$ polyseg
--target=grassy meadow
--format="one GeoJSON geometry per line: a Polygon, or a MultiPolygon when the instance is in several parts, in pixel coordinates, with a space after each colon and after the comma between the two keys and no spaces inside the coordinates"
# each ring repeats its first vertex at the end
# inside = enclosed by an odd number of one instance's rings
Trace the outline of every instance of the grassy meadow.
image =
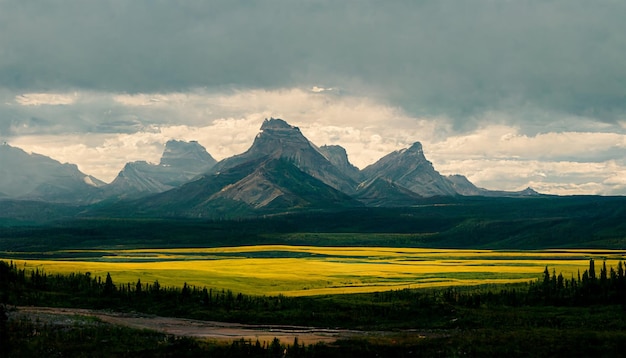
{"type": "Polygon", "coordinates": [[[599,266],[604,259],[608,265],[613,266],[626,257],[624,251],[606,250],[573,250],[569,249],[530,251],[512,251],[363,247],[333,247],[270,245],[210,248],[63,250],[35,254],[7,252],[0,252],[0,259],[13,262],[21,268],[42,269],[49,273],[90,272],[92,276],[105,277],[109,272],[116,284],[140,281],[150,284],[156,280],[163,286],[181,286],[183,282],[199,287],[226,289],[247,294],[296,296],[383,291],[393,289],[518,282],[538,279],[546,266],[567,278],[575,277],[586,269],[590,258],[595,258],[599,266]]]}

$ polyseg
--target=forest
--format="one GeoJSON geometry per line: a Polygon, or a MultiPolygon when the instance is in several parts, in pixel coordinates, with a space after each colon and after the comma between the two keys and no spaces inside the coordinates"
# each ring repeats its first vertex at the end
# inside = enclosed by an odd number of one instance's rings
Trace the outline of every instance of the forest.
{"type": "Polygon", "coordinates": [[[626,198],[618,197],[581,196],[563,197],[542,196],[529,198],[487,198],[483,197],[429,198],[414,207],[333,209],[314,211],[295,211],[278,215],[221,220],[128,217],[118,218],[92,216],[79,214],[84,208],[76,207],[73,215],[67,217],[63,208],[41,208],[27,211],[22,217],[2,218],[14,208],[2,207],[7,203],[0,201],[0,251],[26,251],[32,253],[68,249],[123,246],[127,248],[207,247],[276,244],[328,246],[381,246],[394,247],[500,249],[588,248],[621,249],[625,247],[626,217],[626,198]],[[332,236],[310,237],[300,235],[310,233],[332,233],[351,234],[338,239],[332,236]],[[48,214],[53,216],[41,221],[34,216],[48,214]],[[404,237],[381,234],[411,234],[404,237]],[[62,217],[53,217],[56,212],[62,217]]]}
{"type": "Polygon", "coordinates": [[[301,297],[247,295],[226,290],[190,286],[185,283],[178,287],[163,287],[157,281],[148,283],[138,282],[116,283],[113,276],[93,277],[90,273],[50,274],[37,269],[18,268],[11,262],[0,261],[0,336],[2,343],[2,354],[6,356],[59,355],[79,356],[90,351],[89,356],[251,356],[263,357],[402,356],[497,356],[505,354],[513,356],[552,356],[556,355],[585,356],[617,356],[626,350],[626,280],[624,263],[620,261],[615,268],[591,259],[587,269],[575,276],[565,277],[547,267],[535,280],[520,284],[422,289],[407,289],[374,293],[301,297]],[[340,327],[368,331],[389,331],[393,334],[373,338],[340,340],[332,344],[322,343],[306,345],[296,342],[236,340],[228,345],[182,337],[169,337],[158,333],[105,325],[89,325],[66,328],[42,326],[38,322],[7,320],[11,306],[36,306],[92,308],[230,322],[340,327]],[[414,333],[416,329],[437,333],[426,339],[414,333]]]}

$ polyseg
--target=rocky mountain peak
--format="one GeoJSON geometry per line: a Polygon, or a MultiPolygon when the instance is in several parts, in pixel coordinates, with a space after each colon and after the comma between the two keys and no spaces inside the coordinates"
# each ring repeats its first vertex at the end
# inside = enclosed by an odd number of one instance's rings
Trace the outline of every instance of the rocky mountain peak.
{"type": "Polygon", "coordinates": [[[126,164],[115,180],[108,185],[103,193],[103,197],[130,197],[162,192],[181,185],[208,171],[211,167],[215,165],[216,161],[206,150],[202,145],[195,141],[188,142],[175,140],[171,140],[167,142],[159,164],[153,164],[142,161],[137,161],[126,164]]]}
{"type": "Polygon", "coordinates": [[[169,140],[166,145],[159,164],[163,166],[180,166],[199,165],[203,166],[216,164],[216,160],[207,152],[205,148],[196,141],[192,141],[188,142],[175,140],[169,140]]]}
{"type": "Polygon", "coordinates": [[[256,137],[251,147],[244,153],[226,159],[218,163],[211,170],[215,173],[255,160],[262,158],[284,159],[294,164],[297,168],[330,186],[346,193],[352,193],[356,185],[356,181],[336,167],[323,152],[303,135],[297,127],[290,125],[282,119],[269,118],[265,120],[261,127],[261,131],[256,137]]]}
{"type": "Polygon", "coordinates": [[[457,194],[450,182],[439,174],[425,157],[423,152],[421,143],[415,142],[411,147],[388,154],[375,163],[367,167],[362,171],[364,178],[371,180],[379,177],[385,179],[389,180],[424,197],[439,196],[453,196],[457,194]]]}
{"type": "Polygon", "coordinates": [[[261,127],[261,131],[270,130],[294,130],[299,131],[299,128],[294,126],[289,125],[287,122],[281,119],[275,118],[268,118],[270,119],[265,119],[264,122],[261,127]]]}
{"type": "Polygon", "coordinates": [[[419,142],[414,142],[411,147],[409,147],[406,151],[409,153],[411,153],[423,155],[423,148],[421,143],[419,142]]]}
{"type": "MultiPolygon", "coordinates": [[[[260,132],[256,137],[251,147],[248,152],[243,154],[245,157],[250,156],[254,157],[268,155],[274,157],[287,157],[289,158],[300,157],[300,153],[312,151],[319,152],[319,150],[307,140],[297,127],[290,125],[282,119],[271,118],[265,120],[261,127],[260,132]]],[[[320,157],[323,155],[318,153],[320,157]]]]}
{"type": "Polygon", "coordinates": [[[349,162],[346,150],[342,147],[338,145],[324,145],[319,148],[320,152],[325,155],[328,160],[345,174],[351,178],[355,180],[359,180],[360,172],[358,168],[357,168],[349,162]]]}
{"type": "Polygon", "coordinates": [[[531,187],[527,187],[527,188],[519,192],[523,196],[540,196],[541,194],[532,188],[531,187]]]}

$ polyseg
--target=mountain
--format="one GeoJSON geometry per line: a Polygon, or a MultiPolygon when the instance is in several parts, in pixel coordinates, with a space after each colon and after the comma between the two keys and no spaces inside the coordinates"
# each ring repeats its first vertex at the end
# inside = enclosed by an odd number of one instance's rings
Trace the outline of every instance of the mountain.
{"type": "Polygon", "coordinates": [[[319,148],[320,152],[337,168],[345,175],[350,178],[358,182],[361,176],[360,170],[349,162],[346,150],[342,147],[338,145],[325,145],[320,147],[319,148]]]}
{"type": "Polygon", "coordinates": [[[347,207],[403,207],[421,205],[432,200],[454,200],[463,196],[512,197],[539,196],[531,188],[518,192],[492,191],[477,187],[465,177],[458,175],[442,176],[425,157],[420,143],[416,142],[409,148],[390,153],[361,171],[350,163],[345,149],[337,145],[317,147],[306,138],[299,129],[280,119],[271,118],[264,121],[250,148],[246,152],[217,162],[196,142],[168,141],[159,164],[138,161],[127,164],[112,183],[107,185],[80,172],[75,165],[61,164],[47,157],[27,154],[22,150],[5,145],[0,150],[0,198],[4,200],[19,198],[63,202],[75,204],[101,203],[86,209],[86,213],[115,216],[188,217],[227,218],[347,207]]]}
{"type": "Polygon", "coordinates": [[[229,217],[281,212],[296,210],[363,206],[360,202],[351,197],[349,193],[355,192],[356,181],[344,174],[314,145],[305,138],[297,127],[293,127],[280,119],[265,120],[251,147],[244,153],[223,160],[214,165],[209,171],[197,179],[172,190],[145,198],[125,203],[119,203],[112,209],[103,209],[111,212],[153,216],[229,217]]]}
{"type": "Polygon", "coordinates": [[[127,163],[115,179],[103,189],[103,197],[124,197],[129,198],[167,191],[183,184],[206,172],[215,165],[216,161],[197,141],[188,142],[171,140],[167,142],[159,164],[152,164],[142,161],[127,163]]]}
{"type": "Polygon", "coordinates": [[[117,203],[113,208],[104,209],[115,215],[127,213],[132,215],[147,216],[175,216],[217,218],[225,218],[241,216],[251,216],[306,209],[320,209],[340,207],[357,207],[363,204],[302,171],[286,158],[257,158],[215,173],[209,173],[194,181],[185,184],[178,188],[162,193],[128,203],[117,203]]]}
{"type": "Polygon", "coordinates": [[[499,197],[523,197],[538,196],[542,195],[529,187],[520,191],[499,191],[486,189],[477,187],[473,184],[464,176],[456,174],[458,175],[452,175],[445,177],[450,183],[457,193],[464,196],[476,196],[499,197]]]}
{"type": "Polygon", "coordinates": [[[345,174],[328,159],[319,148],[307,140],[297,127],[292,126],[283,120],[271,118],[265,120],[251,147],[244,153],[224,160],[216,164],[210,171],[214,173],[239,165],[246,162],[263,158],[284,159],[290,162],[302,171],[330,186],[349,195],[355,192],[357,182],[345,174]]]}
{"type": "MultiPolygon", "coordinates": [[[[340,207],[399,207],[423,204],[428,198],[491,195],[497,193],[476,187],[463,176],[445,177],[439,174],[425,157],[420,143],[415,143],[409,148],[391,153],[361,172],[349,162],[345,149],[339,146],[329,146],[317,147],[306,139],[299,129],[280,119],[271,118],[264,121],[252,145],[246,152],[220,161],[202,175],[173,189],[157,175],[163,170],[175,167],[176,163],[189,155],[173,155],[169,145],[159,166],[141,162],[129,163],[114,183],[132,183],[136,190],[152,191],[161,193],[131,201],[122,202],[110,207],[99,207],[99,212],[113,215],[150,216],[173,216],[215,218],[226,218],[262,215],[314,209],[328,209],[340,207]]],[[[198,151],[184,151],[194,153],[198,151]]]]}
{"type": "Polygon", "coordinates": [[[450,175],[445,177],[457,193],[461,195],[468,196],[481,196],[487,194],[489,190],[477,187],[466,178],[465,176],[456,174],[457,175],[450,175]]]}
{"type": "Polygon", "coordinates": [[[36,200],[54,202],[85,202],[105,184],[96,178],[81,172],[75,164],[63,164],[49,157],[38,154],[30,154],[18,148],[3,143],[0,147],[0,192],[4,193],[4,198],[36,200]]]}
{"type": "Polygon", "coordinates": [[[363,169],[362,176],[367,179],[361,184],[360,188],[366,188],[374,181],[379,178],[392,182],[417,194],[422,197],[445,196],[454,196],[458,194],[451,182],[437,172],[423,154],[422,146],[419,142],[415,142],[410,148],[392,152],[379,160],[375,163],[363,169]]]}
{"type": "Polygon", "coordinates": [[[399,207],[416,205],[422,201],[423,197],[412,191],[399,185],[391,180],[378,177],[370,181],[362,183],[358,188],[356,198],[367,206],[380,207],[399,207]]]}

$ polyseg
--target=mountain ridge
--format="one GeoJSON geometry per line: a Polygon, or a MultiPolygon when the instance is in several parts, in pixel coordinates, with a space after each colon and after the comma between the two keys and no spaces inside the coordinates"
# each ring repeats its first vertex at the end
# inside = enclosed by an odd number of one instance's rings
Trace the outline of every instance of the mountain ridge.
{"type": "MultiPolygon", "coordinates": [[[[115,179],[109,185],[101,185],[86,195],[93,202],[102,202],[96,208],[87,212],[143,216],[224,217],[264,215],[268,213],[343,207],[397,207],[418,205],[428,198],[465,196],[500,196],[523,197],[541,195],[529,188],[519,192],[492,191],[477,187],[462,175],[442,176],[425,157],[421,143],[415,142],[410,147],[392,152],[362,170],[357,168],[350,163],[345,149],[337,145],[316,146],[305,137],[298,128],[277,117],[264,120],[257,135],[248,150],[217,162],[198,142],[168,141],[158,165],[140,161],[127,163],[115,179]]],[[[43,190],[61,195],[62,190],[43,182],[43,190]]],[[[92,179],[86,176],[82,179],[86,186],[92,179]]]]}
{"type": "Polygon", "coordinates": [[[218,162],[196,141],[187,142],[175,140],[168,140],[165,145],[159,164],[151,164],[144,161],[128,162],[113,181],[102,188],[100,199],[113,197],[124,198],[133,198],[166,191],[177,187],[206,172],[218,162]]]}
{"type": "Polygon", "coordinates": [[[4,144],[0,146],[0,191],[9,199],[40,200],[54,202],[83,202],[105,184],[105,183],[94,177],[81,172],[75,164],[62,163],[44,155],[34,153],[30,154],[19,148],[4,144]]]}

